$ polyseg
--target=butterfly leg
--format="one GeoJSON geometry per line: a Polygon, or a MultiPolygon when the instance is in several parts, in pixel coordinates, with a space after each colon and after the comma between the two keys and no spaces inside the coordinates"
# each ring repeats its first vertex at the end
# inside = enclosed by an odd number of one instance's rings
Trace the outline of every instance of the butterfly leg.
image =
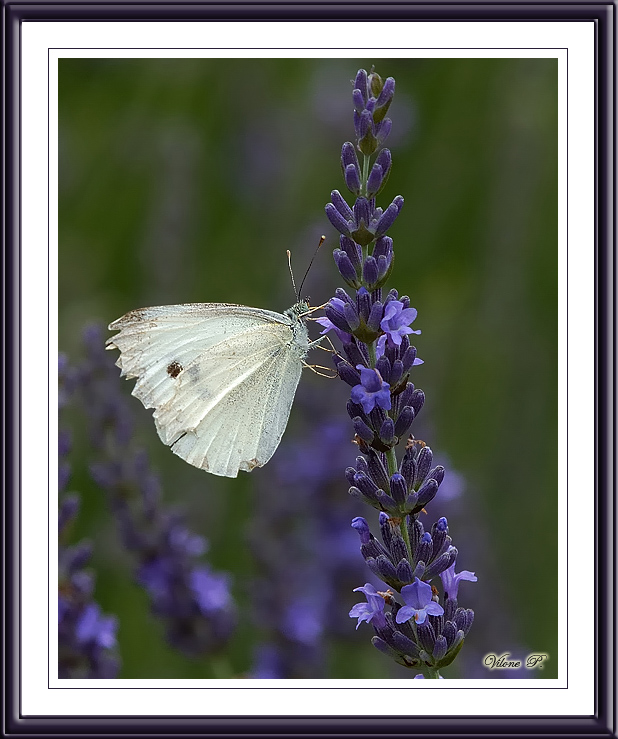
{"type": "Polygon", "coordinates": [[[309,369],[319,376],[325,377],[329,379],[335,379],[338,375],[335,369],[326,367],[319,365],[313,365],[303,362],[303,366],[309,369]],[[317,370],[327,370],[325,371],[335,373],[333,374],[326,374],[317,370]]]}

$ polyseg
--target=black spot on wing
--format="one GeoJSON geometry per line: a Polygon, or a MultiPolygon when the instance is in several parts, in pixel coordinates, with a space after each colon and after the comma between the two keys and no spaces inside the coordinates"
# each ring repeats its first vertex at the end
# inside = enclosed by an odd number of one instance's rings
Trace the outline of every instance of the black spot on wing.
{"type": "Polygon", "coordinates": [[[169,364],[167,368],[167,372],[173,379],[177,378],[180,373],[184,369],[181,364],[174,360],[169,364]]]}

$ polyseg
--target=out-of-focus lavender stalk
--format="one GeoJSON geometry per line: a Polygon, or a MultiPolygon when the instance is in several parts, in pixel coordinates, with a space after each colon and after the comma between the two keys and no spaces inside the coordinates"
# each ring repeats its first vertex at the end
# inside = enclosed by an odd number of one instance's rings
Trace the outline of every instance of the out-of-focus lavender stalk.
{"type": "Polygon", "coordinates": [[[295,438],[291,429],[285,436],[273,460],[260,474],[257,481],[259,506],[251,522],[250,541],[259,574],[251,589],[256,629],[261,636],[251,674],[253,678],[307,679],[324,677],[329,656],[329,641],[335,637],[350,640],[349,623],[339,608],[342,590],[351,590],[362,574],[364,565],[358,556],[354,537],[350,537],[349,521],[354,509],[354,501],[340,498],[340,470],[354,458],[349,431],[344,419],[331,419],[334,396],[327,387],[315,393],[309,384],[302,384],[296,398],[296,407],[306,421],[302,440],[295,438]]]}
{"type": "MultiPolygon", "coordinates": [[[[58,678],[116,678],[120,667],[120,661],[115,649],[117,624],[116,616],[103,616],[99,605],[93,600],[94,580],[93,574],[84,569],[91,557],[91,545],[84,541],[72,546],[66,544],[70,525],[79,510],[79,497],[75,494],[66,494],[60,504],[58,516],[59,538],[58,634],[58,678]]],[[[70,433],[65,429],[59,429],[59,494],[63,493],[69,481],[71,472],[68,456],[71,448],[70,433]]],[[[75,386],[75,377],[62,354],[59,358],[59,411],[66,405],[75,386]]]]}
{"type": "Polygon", "coordinates": [[[451,543],[447,522],[442,516],[427,532],[419,517],[425,506],[434,498],[446,472],[442,466],[433,466],[433,452],[424,442],[409,438],[400,461],[395,448],[407,435],[424,402],[424,393],[409,380],[413,366],[422,363],[408,337],[421,332],[410,327],[417,315],[408,298],[391,289],[384,298],[383,289],[393,269],[393,240],[386,234],[402,210],[403,198],[398,195],[385,210],[375,204],[388,179],[393,161],[389,149],[381,147],[393,125],[387,114],[395,91],[395,81],[360,69],[354,82],[353,98],[356,144],[345,142],[340,157],[345,184],[356,199],[351,207],[337,189],[333,191],[325,214],[340,233],[340,247],[333,252],[338,271],[353,295],[340,287],[325,309],[326,317],[318,320],[325,327],[323,333],[334,329],[344,349],[334,357],[339,377],[352,388],[347,407],[361,454],[346,472],[351,495],[378,510],[381,543],[373,535],[365,518],[356,517],[351,524],[360,535],[362,555],[372,572],[386,584],[379,592],[369,582],[359,589],[367,599],[353,607],[349,616],[371,623],[376,633],[371,643],[403,666],[418,670],[426,678],[439,678],[439,670],[454,661],[473,622],[473,610],[458,607],[458,587],[460,580],[477,580],[472,572],[454,573],[458,551],[451,543]],[[440,575],[442,594],[431,582],[440,575]],[[403,606],[392,591],[399,593],[403,606]]]}
{"type": "Polygon", "coordinates": [[[168,643],[189,656],[198,657],[221,650],[235,628],[236,610],[231,594],[229,574],[216,572],[201,558],[207,548],[206,540],[187,529],[182,512],[162,504],[159,478],[151,469],[145,451],[133,448],[133,414],[127,401],[120,391],[113,359],[104,349],[103,333],[99,327],[90,327],[85,332],[86,359],[80,367],[78,381],[89,425],[90,435],[96,459],[89,467],[93,479],[106,493],[124,545],[132,554],[136,563],[136,579],[148,592],[153,612],[164,620],[168,643]]]}

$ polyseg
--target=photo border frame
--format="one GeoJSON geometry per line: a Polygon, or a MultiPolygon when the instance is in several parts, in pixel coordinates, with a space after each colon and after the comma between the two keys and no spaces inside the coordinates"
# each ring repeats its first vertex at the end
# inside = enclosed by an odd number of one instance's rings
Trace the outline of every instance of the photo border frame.
{"type": "Polygon", "coordinates": [[[38,736],[50,734],[109,735],[120,733],[171,736],[197,733],[210,736],[255,735],[315,736],[319,735],[400,736],[515,736],[616,737],[616,556],[615,461],[615,216],[613,204],[615,176],[615,3],[534,3],[408,2],[376,4],[367,2],[333,3],[191,2],[95,3],[73,2],[3,2],[4,197],[4,333],[5,461],[3,482],[5,487],[5,671],[4,730],[7,736],[38,736]],[[23,716],[20,705],[20,559],[20,349],[21,343],[20,294],[21,268],[20,233],[20,82],[21,22],[66,20],[91,22],[120,21],[430,21],[593,21],[595,25],[595,199],[596,221],[595,258],[595,519],[596,523],[595,622],[596,669],[595,682],[595,713],[590,716],[299,716],[191,716],[181,717],[23,716]]]}

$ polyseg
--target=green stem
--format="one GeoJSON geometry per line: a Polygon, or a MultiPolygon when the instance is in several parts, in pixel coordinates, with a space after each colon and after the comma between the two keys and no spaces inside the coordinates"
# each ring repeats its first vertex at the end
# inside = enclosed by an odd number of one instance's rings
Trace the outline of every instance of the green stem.
{"type": "Polygon", "coordinates": [[[369,174],[370,156],[368,155],[364,155],[362,176],[361,191],[365,197],[367,193],[367,182],[369,174]]]}
{"type": "Polygon", "coordinates": [[[367,347],[369,355],[371,368],[375,368],[377,360],[376,353],[375,342],[373,342],[369,344],[368,343],[367,347]]]}

